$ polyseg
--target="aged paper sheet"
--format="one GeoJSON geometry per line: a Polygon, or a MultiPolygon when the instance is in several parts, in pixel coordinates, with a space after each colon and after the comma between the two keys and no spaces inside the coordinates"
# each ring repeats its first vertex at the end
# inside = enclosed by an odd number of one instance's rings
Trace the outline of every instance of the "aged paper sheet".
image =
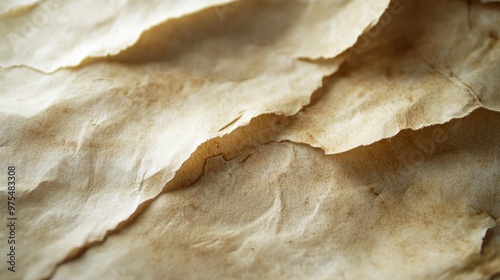
{"type": "Polygon", "coordinates": [[[100,1],[84,1],[40,0],[37,4],[16,13],[0,14],[0,66],[26,65],[47,72],[52,72],[61,67],[78,65],[84,58],[94,56],[103,56],[115,54],[132,45],[138,39],[142,32],[164,21],[175,18],[201,10],[208,7],[228,3],[232,0],[201,0],[193,1],[171,0],[167,1],[159,0],[140,1],[134,0],[100,1]]]}
{"type": "MultiPolygon", "coordinates": [[[[5,204],[15,196],[16,227],[0,232],[0,242],[16,237],[16,248],[2,246],[2,255],[15,251],[17,272],[11,273],[12,264],[2,261],[0,279],[197,279],[201,278],[310,279],[493,279],[500,274],[500,86],[500,4],[461,0],[248,0],[150,1],[120,0],[96,3],[67,0],[20,1],[0,3],[0,135],[1,179],[10,183],[10,167],[16,167],[16,193],[5,184],[0,186],[0,195],[5,204]]],[[[2,210],[0,217],[4,220],[13,214],[2,210]]]]}
{"type": "Polygon", "coordinates": [[[469,6],[466,1],[445,0],[441,1],[414,1],[402,3],[402,13],[387,13],[382,17],[380,25],[363,36],[358,43],[343,56],[350,62],[327,82],[321,96],[321,101],[310,106],[296,116],[288,132],[282,138],[323,148],[328,153],[337,153],[393,136],[404,128],[416,129],[462,117],[482,106],[500,112],[500,42],[495,34],[500,34],[500,7],[474,3],[469,6]]]}
{"type": "Polygon", "coordinates": [[[159,279],[200,278],[301,279],[486,279],[500,271],[500,247],[488,241],[489,258],[481,247],[487,231],[491,234],[500,217],[500,192],[498,188],[500,164],[500,114],[480,109],[462,120],[426,128],[420,131],[404,131],[393,138],[337,155],[325,156],[323,152],[303,145],[270,143],[248,150],[229,161],[219,157],[208,159],[203,176],[191,186],[162,194],[138,219],[122,231],[86,252],[81,258],[63,265],[57,271],[53,279],[65,279],[77,274],[86,279],[123,277],[159,279]],[[426,143],[428,150],[423,150],[419,142],[426,143]]]}
{"type": "MultiPolygon", "coordinates": [[[[143,32],[163,22],[176,19],[184,15],[194,13],[212,6],[217,7],[201,12],[218,18],[219,25],[231,25],[231,21],[244,22],[250,28],[255,29],[257,36],[250,36],[246,39],[258,39],[260,44],[270,44],[295,57],[331,58],[336,56],[352,45],[363,31],[375,24],[388,5],[390,0],[351,1],[345,0],[326,1],[274,0],[237,1],[227,0],[180,1],[174,0],[164,1],[160,0],[146,1],[127,0],[99,2],[99,13],[94,13],[95,7],[88,2],[53,0],[47,0],[21,12],[0,15],[0,49],[4,53],[0,58],[0,66],[25,65],[47,72],[52,72],[62,67],[79,65],[85,58],[104,57],[117,54],[135,43],[143,32]],[[309,39],[303,40],[306,33],[309,39]]],[[[163,40],[172,40],[168,37],[163,40]]]]}
{"type": "MultiPolygon", "coordinates": [[[[0,107],[2,138],[1,156],[8,159],[25,172],[17,196],[24,206],[18,212],[26,224],[18,236],[25,241],[19,247],[19,257],[28,265],[22,270],[30,280],[39,274],[44,275],[54,266],[80,247],[100,239],[103,235],[134,212],[141,203],[156,196],[184,162],[199,145],[214,137],[221,136],[246,123],[253,117],[267,113],[294,114],[309,101],[310,94],[321,85],[321,78],[332,71],[334,66],[320,66],[254,51],[259,60],[273,67],[254,73],[241,72],[240,80],[222,79],[217,80],[180,71],[178,67],[162,64],[152,68],[148,65],[125,66],[114,63],[96,64],[77,70],[64,70],[48,75],[23,67],[2,70],[0,84],[3,103],[0,107]],[[46,234],[56,228],[57,235],[46,234]]],[[[239,60],[239,66],[244,68],[245,61],[239,60]]],[[[250,56],[246,62],[254,66],[250,56]]],[[[1,162],[6,169],[7,162],[1,162]]]]}

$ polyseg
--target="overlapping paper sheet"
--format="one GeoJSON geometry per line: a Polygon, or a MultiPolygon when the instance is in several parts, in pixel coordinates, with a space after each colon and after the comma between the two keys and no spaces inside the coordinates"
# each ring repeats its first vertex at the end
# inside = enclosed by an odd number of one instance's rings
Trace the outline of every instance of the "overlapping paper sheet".
{"type": "Polygon", "coordinates": [[[379,25],[365,34],[355,46],[343,55],[350,62],[327,82],[320,101],[305,109],[296,116],[289,130],[282,138],[323,148],[328,154],[342,152],[358,146],[370,144],[381,139],[391,137],[403,129],[418,129],[428,125],[441,123],[468,115],[471,111],[483,107],[500,112],[500,40],[500,8],[498,4],[488,5],[472,2],[451,0],[429,1],[402,1],[400,8],[391,10],[382,16],[379,25]]]}
{"type": "MultiPolygon", "coordinates": [[[[171,20],[211,6],[232,2],[232,0],[202,0],[192,1],[168,0],[139,1],[135,0],[105,1],[77,1],[45,0],[30,9],[26,9],[21,12],[0,15],[0,50],[3,54],[0,60],[0,66],[27,65],[46,72],[51,72],[61,67],[78,65],[87,57],[100,57],[116,54],[130,46],[138,39],[142,32],[164,21],[171,20]],[[99,12],[95,13],[96,5],[99,5],[99,12]]],[[[312,58],[327,57],[334,57],[353,44],[362,31],[375,24],[380,16],[387,7],[389,0],[352,1],[346,0],[325,1],[279,0],[253,0],[232,3],[228,6],[219,6],[214,11],[221,22],[229,18],[239,17],[239,21],[251,22],[250,28],[254,28],[258,36],[251,39],[259,39],[261,44],[275,44],[284,51],[296,56],[312,58]],[[268,36],[274,34],[280,29],[280,36],[268,36]],[[303,40],[306,33],[309,40],[303,40]]],[[[169,41],[177,38],[162,38],[169,41]]],[[[237,29],[238,35],[243,30],[237,29]]],[[[225,23],[230,24],[231,18],[225,23]]]]}
{"type": "Polygon", "coordinates": [[[482,109],[463,119],[417,131],[404,131],[393,138],[337,155],[325,156],[323,152],[304,145],[285,143],[269,143],[240,153],[238,157],[226,161],[221,156],[208,159],[203,176],[191,186],[162,194],[137,220],[102,244],[89,249],[82,257],[59,267],[52,279],[67,279],[76,274],[83,279],[120,279],[124,278],[171,279],[407,279],[486,279],[500,271],[500,245],[488,243],[481,249],[486,232],[500,222],[500,190],[497,185],[500,180],[500,114],[482,109]],[[423,151],[418,142],[426,143],[428,150],[423,151]]]}
{"type": "MultiPolygon", "coordinates": [[[[239,63],[237,68],[220,70],[217,76],[197,75],[202,71],[213,74],[212,64],[200,65],[191,73],[173,63],[125,66],[114,63],[100,63],[77,70],[62,70],[50,75],[43,74],[29,68],[21,67],[1,70],[1,87],[8,90],[2,92],[2,104],[0,108],[2,139],[1,156],[10,160],[1,166],[14,165],[20,170],[18,196],[23,206],[19,208],[18,215],[22,216],[26,225],[19,233],[19,239],[25,241],[19,247],[18,255],[27,265],[19,269],[26,274],[28,279],[47,274],[53,266],[71,254],[72,250],[101,238],[104,234],[133,213],[141,203],[156,196],[181,165],[200,144],[214,137],[221,136],[246,123],[253,117],[265,113],[294,114],[308,102],[310,94],[321,85],[322,77],[335,69],[335,64],[324,66],[294,60],[281,55],[248,47],[234,49],[235,53],[223,56],[213,53],[211,58],[223,64],[239,63]],[[256,61],[264,64],[260,69],[254,66],[256,61]]],[[[184,55],[185,60],[197,57],[184,55]]]]}
{"type": "MultiPolygon", "coordinates": [[[[0,50],[2,54],[0,61],[0,66],[27,65],[46,72],[51,72],[61,67],[78,65],[84,58],[91,56],[103,56],[115,54],[132,45],[144,31],[162,22],[201,10],[208,7],[232,2],[229,0],[202,0],[192,1],[172,0],[168,1],[158,0],[143,1],[131,0],[103,1],[84,1],[40,0],[29,8],[18,12],[0,14],[0,50]]],[[[21,3],[6,2],[3,10],[21,5],[21,3]]]]}
{"type": "MultiPolygon", "coordinates": [[[[270,144],[251,149],[229,162],[219,157],[209,160],[203,176],[192,186],[164,194],[134,223],[99,246],[92,248],[81,258],[60,267],[53,278],[60,279],[76,274],[91,278],[100,277],[201,278],[226,278],[391,279],[488,279],[500,271],[500,253],[498,226],[500,206],[499,171],[500,115],[482,109],[465,118],[418,132],[405,131],[390,140],[329,157],[307,147],[288,144],[270,144]],[[85,267],[97,267],[91,272],[86,272],[85,267]],[[140,267],[151,267],[145,274],[140,267]],[[124,265],[136,261],[134,267],[124,265]]],[[[315,146],[314,137],[321,133],[308,126],[316,124],[325,130],[334,129],[342,120],[351,121],[336,132],[353,135],[346,140],[347,148],[338,148],[335,132],[322,139],[333,147],[326,152],[334,153],[389,137],[406,128],[416,129],[467,115],[481,106],[497,110],[498,93],[494,76],[498,51],[491,35],[493,25],[480,26],[459,49],[446,48],[437,38],[451,30],[463,35],[463,25],[456,25],[460,17],[449,19],[448,24],[429,20],[443,8],[420,1],[420,7],[406,7],[417,15],[412,23],[444,25],[443,30],[418,30],[424,39],[419,42],[404,41],[399,45],[401,37],[386,39],[397,45],[388,51],[382,34],[341,73],[328,82],[337,90],[330,90],[298,116],[287,121],[277,138],[284,139],[297,133],[297,127],[313,136],[304,142],[315,146]],[[369,135],[368,142],[355,143],[363,130],[391,128],[390,132],[369,135]],[[375,94],[371,103],[359,107],[360,95],[349,96],[348,88],[357,89],[360,94],[375,94]],[[341,102],[350,97],[357,114],[343,111],[347,102],[341,102]],[[298,123],[312,112],[317,114],[314,122],[298,123]],[[448,60],[456,64],[450,71],[442,71],[448,60]],[[346,79],[344,91],[338,89],[338,79],[346,79]],[[384,46],[389,57],[377,54],[384,46]],[[336,113],[346,116],[336,119],[330,116],[336,113]],[[394,48],[402,52],[394,57],[394,48]],[[380,103],[389,105],[379,110],[380,103]],[[337,99],[327,99],[329,93],[337,99]],[[323,111],[315,112],[322,105],[323,111]]],[[[470,18],[499,20],[489,8],[472,5],[470,18]]],[[[462,15],[468,10],[464,2],[451,1],[442,4],[462,15]]],[[[411,30],[394,31],[404,27],[398,19],[386,33],[391,35],[412,34],[411,30]]],[[[262,134],[263,126],[245,134],[262,134]]]]}
{"type": "MultiPolygon", "coordinates": [[[[19,267],[14,279],[59,279],[168,278],[296,278],[319,279],[399,278],[416,279],[442,278],[487,279],[500,272],[499,187],[500,129],[498,76],[499,70],[499,4],[457,0],[423,1],[315,1],[256,0],[252,1],[159,1],[155,2],[117,1],[88,16],[88,2],[69,1],[62,3],[46,1],[12,8],[0,15],[1,35],[0,78],[0,156],[10,159],[0,167],[15,164],[19,171],[18,195],[23,226],[18,235],[23,242],[18,248],[19,267]],[[12,40],[13,28],[20,28],[49,7],[61,8],[20,41],[12,40]],[[324,77],[335,72],[344,59],[340,72],[327,79],[324,87],[315,94],[314,102],[294,117],[321,85],[324,77]]],[[[2,263],[1,279],[12,277],[2,263]]]]}
{"type": "MultiPolygon", "coordinates": [[[[0,78],[2,101],[0,108],[1,143],[0,154],[10,162],[2,162],[2,166],[15,165],[19,172],[17,195],[21,205],[17,211],[24,223],[17,237],[23,241],[17,248],[20,261],[16,279],[41,279],[49,276],[59,262],[77,255],[85,248],[104,238],[106,232],[112,230],[136,211],[140,205],[158,195],[179,168],[201,144],[213,138],[222,136],[247,123],[254,117],[263,114],[293,115],[308,103],[312,93],[321,86],[323,77],[335,71],[343,58],[315,62],[298,59],[303,53],[293,47],[297,36],[287,36],[301,31],[308,23],[307,34],[322,33],[325,22],[357,22],[358,18],[366,24],[353,24],[350,32],[331,35],[328,40],[338,53],[317,51],[317,57],[335,57],[367,28],[375,23],[385,7],[379,6],[370,20],[362,8],[359,17],[345,17],[341,11],[337,17],[318,17],[318,25],[300,0],[294,5],[273,1],[254,1],[224,7],[215,7],[169,21],[146,32],[135,46],[116,56],[86,61],[84,66],[44,74],[31,67],[47,71],[78,62],[95,46],[89,38],[70,42],[69,52],[82,48],[77,59],[70,63],[52,60],[40,42],[41,53],[27,56],[2,52],[2,59],[26,59],[26,65],[2,68],[0,78]],[[272,23],[277,10],[283,19],[279,26],[272,23]],[[249,18],[246,9],[262,12],[249,18]],[[297,23],[296,19],[303,14],[310,19],[297,23]],[[266,22],[275,28],[265,28],[266,22]]],[[[103,8],[101,15],[110,16],[113,28],[126,28],[126,12],[134,10],[133,1],[117,10],[103,8]]],[[[57,13],[52,24],[64,22],[73,13],[85,14],[84,8],[78,9],[73,5],[85,5],[75,1],[61,5],[71,14],[57,13]]],[[[81,21],[75,15],[74,20],[82,28],[107,27],[109,20],[94,22],[92,17],[81,21]]],[[[130,37],[120,37],[118,41],[100,34],[96,40],[110,39],[114,46],[127,47],[130,37]]],[[[23,9],[20,13],[7,13],[1,22],[7,26],[15,25],[9,19],[26,16],[23,9]]],[[[322,5],[320,11],[334,15],[339,11],[340,5],[322,5]]],[[[55,34],[75,35],[78,29],[55,30],[55,34]]],[[[313,42],[302,42],[300,48],[313,49],[313,42]]],[[[72,59],[76,57],[63,52],[58,59],[72,59]]],[[[0,278],[11,276],[6,269],[1,269],[0,278]]],[[[138,12],[129,24],[137,20],[143,23],[138,12]]],[[[180,8],[194,7],[170,1],[180,8]]],[[[351,15],[359,10],[347,5],[351,15]]],[[[66,44],[46,44],[48,49],[66,44]]],[[[140,11],[148,14],[150,7],[140,11]]],[[[319,9],[311,4],[310,9],[319,9]]],[[[175,14],[168,14],[163,20],[175,14]]]]}

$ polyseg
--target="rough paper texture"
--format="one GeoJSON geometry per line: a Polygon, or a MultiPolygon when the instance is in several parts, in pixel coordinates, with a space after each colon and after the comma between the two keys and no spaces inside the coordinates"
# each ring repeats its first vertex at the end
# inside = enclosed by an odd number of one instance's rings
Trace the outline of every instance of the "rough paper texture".
{"type": "MultiPolygon", "coordinates": [[[[79,247],[100,239],[104,234],[133,213],[140,204],[158,194],[180,166],[200,144],[214,137],[221,136],[246,123],[253,117],[264,113],[293,114],[307,103],[312,92],[321,85],[322,77],[335,70],[337,64],[320,66],[249,48],[238,48],[234,57],[246,57],[237,61],[240,68],[220,70],[228,73],[232,71],[231,76],[200,76],[200,72],[213,73],[211,68],[196,67],[196,74],[190,73],[175,64],[163,63],[152,65],[123,66],[118,64],[100,63],[77,70],[62,70],[48,76],[24,67],[2,70],[0,84],[3,103],[0,107],[2,138],[1,156],[16,164],[24,173],[17,195],[24,206],[18,211],[25,224],[18,237],[24,241],[19,247],[18,253],[24,264],[19,274],[25,273],[27,280],[46,276],[54,266],[79,247]],[[253,68],[255,60],[270,67],[253,68]]],[[[228,65],[233,57],[213,54],[211,58],[228,65]]]]}
{"type": "MultiPolygon", "coordinates": [[[[118,0],[99,4],[99,13],[92,2],[43,0],[2,3],[0,11],[0,73],[0,143],[1,171],[14,164],[17,169],[17,274],[10,274],[2,260],[0,279],[31,279],[193,278],[420,279],[489,279],[500,273],[499,178],[500,112],[498,35],[500,7],[495,3],[453,0],[432,1],[258,0],[148,1],[118,0]],[[312,104],[296,115],[309,102],[314,91],[312,104]]],[[[0,188],[2,202],[9,196],[5,183],[0,188]]],[[[6,231],[0,231],[0,240],[7,240],[6,231]]]]}
{"type": "MultiPolygon", "coordinates": [[[[210,38],[230,35],[230,41],[240,41],[269,47],[280,53],[285,53],[293,57],[312,58],[330,58],[335,57],[353,45],[358,37],[367,29],[376,23],[389,4],[387,0],[354,1],[338,0],[305,1],[301,0],[256,0],[254,1],[242,1],[214,9],[215,13],[201,13],[194,15],[195,19],[187,18],[180,21],[193,20],[202,23],[205,27],[206,33],[196,34],[184,29],[182,33],[184,38],[198,40],[200,36],[210,38]],[[210,17],[216,13],[221,21],[212,21],[210,17]],[[250,30],[255,31],[249,34],[250,30]]],[[[178,40],[180,32],[175,22],[159,26],[151,31],[144,33],[136,46],[121,55],[120,59],[136,59],[144,56],[142,49],[161,46],[170,51],[163,53],[173,56],[171,52],[175,51],[175,44],[172,40],[178,40]]],[[[234,42],[228,42],[229,49],[234,42]]]]}
{"type": "Polygon", "coordinates": [[[380,19],[380,24],[364,35],[356,45],[344,54],[347,61],[340,72],[327,82],[319,102],[307,108],[296,116],[290,129],[282,138],[323,148],[327,153],[338,153],[392,136],[404,128],[417,129],[468,115],[472,110],[482,107],[500,111],[500,90],[498,80],[500,73],[500,50],[498,38],[495,34],[500,34],[500,6],[492,7],[474,2],[469,7],[466,1],[421,1],[403,2],[400,14],[389,11],[380,19]]]}
{"type": "MultiPolygon", "coordinates": [[[[267,33],[255,28],[256,21],[248,17],[240,19],[237,11],[226,13],[227,18],[222,21],[216,8],[171,21],[147,33],[154,38],[162,37],[164,29],[172,31],[166,44],[143,44],[144,39],[125,53],[110,59],[141,64],[127,66],[116,63],[91,61],[84,67],[71,70],[61,70],[51,74],[42,74],[27,67],[13,67],[2,70],[1,86],[4,103],[1,109],[2,119],[2,155],[12,160],[28,174],[19,190],[19,198],[26,206],[18,210],[26,225],[18,238],[25,240],[18,253],[25,265],[17,275],[29,279],[45,277],[51,273],[56,264],[79,253],[81,249],[97,241],[136,211],[139,205],[157,195],[199,145],[215,137],[225,135],[237,127],[248,123],[252,117],[268,113],[287,115],[294,114],[309,101],[309,97],[321,84],[322,77],[336,71],[341,59],[312,63],[297,60],[288,52],[280,52],[276,45],[258,44],[274,36],[279,39],[279,28],[267,33]],[[46,234],[56,227],[56,234],[46,234]]],[[[76,7],[63,5],[62,8],[77,12],[76,7]]],[[[264,9],[266,17],[270,20],[272,13],[264,9]]],[[[362,30],[353,30],[357,37],[362,30]]],[[[90,45],[81,45],[87,51],[90,45]]],[[[17,55],[13,58],[30,58],[17,55]]],[[[310,21],[312,31],[315,23],[310,21]]]]}
{"type": "MultiPolygon", "coordinates": [[[[70,1],[62,3],[47,1],[26,12],[0,17],[0,24],[4,33],[0,42],[0,48],[3,52],[0,62],[1,66],[26,65],[47,72],[53,71],[61,67],[78,65],[85,58],[103,57],[116,54],[134,44],[142,32],[164,21],[208,7],[233,1],[228,0],[182,1],[149,1],[146,7],[142,2],[130,0],[122,0],[118,10],[116,3],[112,2],[100,4],[100,13],[94,13],[94,6],[90,7],[87,2],[70,1]],[[31,20],[36,22],[30,22],[28,27],[20,23],[31,20]],[[38,16],[43,18],[43,22],[38,23],[38,16]]],[[[189,29],[177,30],[169,20],[160,29],[169,29],[185,35],[190,34],[194,39],[214,35],[214,26],[219,29],[233,30],[231,40],[245,40],[255,44],[271,46],[277,51],[296,57],[319,58],[333,58],[354,44],[359,35],[376,22],[388,5],[389,0],[351,1],[344,0],[326,1],[278,0],[257,0],[236,2],[228,5],[219,6],[195,15],[206,27],[208,34],[197,34],[189,29]],[[249,29],[254,30],[249,37],[249,29]],[[309,40],[304,40],[305,35],[309,40]]],[[[174,46],[178,37],[157,30],[149,32],[141,41],[151,45],[151,40],[155,40],[154,47],[158,48],[160,40],[168,44],[167,48],[174,46]]],[[[175,55],[163,51],[164,55],[175,55]]]]}
{"type": "Polygon", "coordinates": [[[171,0],[167,1],[161,0],[140,1],[134,0],[100,1],[83,1],[43,0],[30,8],[18,13],[7,13],[0,16],[0,66],[26,65],[47,72],[51,72],[61,67],[78,65],[85,58],[91,56],[103,56],[115,54],[133,44],[138,39],[142,32],[166,20],[179,17],[212,6],[231,2],[231,0],[203,0],[193,1],[171,0]]]}
{"type": "MultiPolygon", "coordinates": [[[[500,114],[481,110],[462,120],[427,128],[419,132],[405,131],[393,138],[337,155],[325,156],[322,151],[295,144],[267,144],[245,152],[229,162],[219,157],[209,159],[203,176],[192,186],[163,194],[135,222],[118,234],[110,237],[106,242],[91,249],[78,260],[62,265],[57,271],[53,279],[66,279],[73,275],[88,279],[116,277],[182,279],[202,278],[299,279],[458,279],[486,279],[500,271],[500,267],[487,266],[481,247],[486,231],[500,222],[499,162],[500,114]],[[417,142],[429,145],[425,151],[417,142]],[[473,270],[474,278],[465,278],[473,270]]],[[[500,247],[488,247],[497,254],[489,261],[498,263],[500,247]]]]}

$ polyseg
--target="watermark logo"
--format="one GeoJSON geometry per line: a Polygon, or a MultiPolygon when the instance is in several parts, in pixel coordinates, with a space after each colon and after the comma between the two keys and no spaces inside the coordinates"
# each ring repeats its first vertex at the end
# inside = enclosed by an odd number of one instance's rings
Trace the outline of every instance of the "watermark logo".
{"type": "Polygon", "coordinates": [[[7,34],[6,36],[15,53],[25,55],[33,53],[28,46],[30,42],[41,29],[48,24],[51,18],[58,12],[59,12],[63,4],[63,0],[52,0],[40,4],[40,8],[29,18],[25,20],[25,23],[16,28],[7,34]]]}

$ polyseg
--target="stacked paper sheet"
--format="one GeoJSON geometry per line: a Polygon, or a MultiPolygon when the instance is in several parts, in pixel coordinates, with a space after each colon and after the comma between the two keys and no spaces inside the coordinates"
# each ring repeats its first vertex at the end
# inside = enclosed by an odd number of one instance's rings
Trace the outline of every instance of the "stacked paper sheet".
{"type": "Polygon", "coordinates": [[[486,279],[500,278],[500,5],[497,1],[435,0],[147,0],[80,1],[74,0],[25,0],[0,2],[0,167],[2,210],[0,216],[7,225],[0,233],[2,255],[0,279],[486,279]]]}

